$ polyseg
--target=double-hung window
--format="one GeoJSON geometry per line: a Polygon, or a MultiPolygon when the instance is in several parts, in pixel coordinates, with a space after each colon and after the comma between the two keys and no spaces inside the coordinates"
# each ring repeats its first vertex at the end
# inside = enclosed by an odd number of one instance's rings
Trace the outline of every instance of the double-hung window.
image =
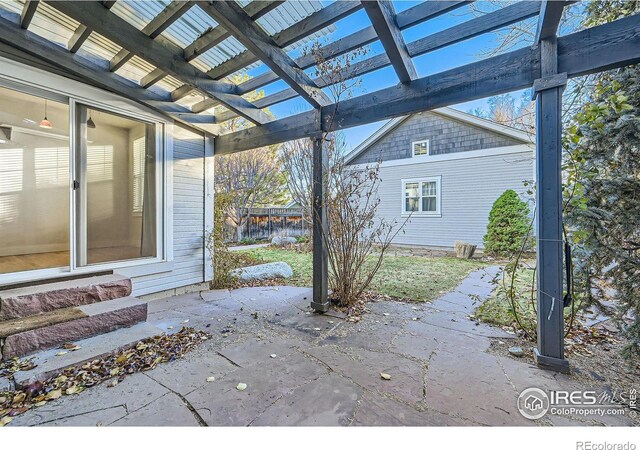
{"type": "Polygon", "coordinates": [[[429,178],[403,180],[402,183],[403,196],[402,213],[416,215],[440,215],[440,177],[433,177],[429,178]]]}

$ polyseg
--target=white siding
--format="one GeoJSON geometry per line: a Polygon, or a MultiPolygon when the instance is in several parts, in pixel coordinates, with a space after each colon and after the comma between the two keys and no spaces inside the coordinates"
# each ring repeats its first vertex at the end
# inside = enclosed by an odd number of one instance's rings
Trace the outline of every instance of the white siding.
{"type": "Polygon", "coordinates": [[[132,277],[134,295],[144,295],[203,282],[205,270],[204,265],[205,184],[204,170],[205,164],[205,152],[204,137],[175,125],[173,140],[173,198],[172,202],[173,218],[173,267],[171,271],[137,277],[132,277]]]}
{"type": "Polygon", "coordinates": [[[380,175],[382,181],[378,193],[380,200],[378,215],[390,221],[396,219],[401,223],[406,218],[401,215],[403,198],[402,185],[403,179],[441,176],[441,217],[424,217],[412,216],[402,232],[394,240],[394,244],[442,247],[453,247],[455,240],[461,240],[475,244],[483,248],[482,238],[486,232],[489,212],[495,200],[507,189],[512,189],[525,198],[527,189],[524,185],[524,181],[532,181],[534,177],[534,152],[520,145],[517,153],[485,155],[492,152],[485,150],[466,152],[464,158],[426,162],[396,161],[382,165],[380,175]]]}

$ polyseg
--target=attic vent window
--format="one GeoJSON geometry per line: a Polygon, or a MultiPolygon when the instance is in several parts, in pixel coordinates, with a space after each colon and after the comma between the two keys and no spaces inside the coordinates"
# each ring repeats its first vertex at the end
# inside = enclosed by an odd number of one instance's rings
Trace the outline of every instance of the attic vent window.
{"type": "Polygon", "coordinates": [[[429,140],[423,140],[421,141],[416,141],[412,142],[412,156],[415,157],[415,156],[428,155],[429,153],[429,140]]]}

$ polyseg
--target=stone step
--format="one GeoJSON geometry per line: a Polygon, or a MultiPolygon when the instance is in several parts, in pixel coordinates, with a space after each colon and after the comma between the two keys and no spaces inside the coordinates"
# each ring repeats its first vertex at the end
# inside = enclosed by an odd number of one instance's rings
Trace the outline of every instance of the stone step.
{"type": "Polygon", "coordinates": [[[0,321],[21,318],[51,311],[58,309],[95,303],[129,296],[131,292],[131,279],[118,275],[110,274],[43,284],[39,284],[0,291],[0,321]]]}
{"type": "Polygon", "coordinates": [[[85,316],[69,321],[49,325],[13,334],[4,338],[2,346],[2,355],[3,359],[15,357],[21,357],[37,351],[57,347],[62,344],[108,332],[124,327],[128,327],[147,319],[147,303],[134,297],[126,297],[77,307],[85,316]]]}
{"type": "Polygon", "coordinates": [[[67,367],[81,365],[89,361],[102,358],[114,352],[124,350],[135,346],[139,341],[165,333],[161,329],[145,322],[136,325],[74,342],[81,348],[75,351],[71,351],[61,356],[55,356],[61,349],[52,349],[39,352],[32,355],[33,361],[37,366],[34,370],[15,372],[14,377],[15,384],[19,387],[26,385],[34,381],[42,381],[59,373],[67,367]]]}

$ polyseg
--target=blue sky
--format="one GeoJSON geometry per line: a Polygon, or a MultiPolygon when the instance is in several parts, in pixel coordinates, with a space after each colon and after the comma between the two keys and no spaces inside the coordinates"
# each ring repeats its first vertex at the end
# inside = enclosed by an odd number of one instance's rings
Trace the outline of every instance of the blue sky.
{"type": "MultiPolygon", "coordinates": [[[[420,78],[482,59],[482,53],[495,48],[498,42],[499,32],[492,32],[412,59],[420,78]]],[[[469,7],[465,6],[442,16],[403,31],[405,42],[411,42],[473,18],[469,7]]],[[[354,92],[355,96],[396,85],[398,80],[392,68],[387,67],[361,77],[362,83],[354,92]]],[[[371,24],[365,12],[361,10],[334,24],[337,30],[325,38],[320,39],[320,43],[333,41],[367,27],[371,24]]],[[[348,147],[354,148],[387,121],[385,121],[343,130],[348,147]]],[[[297,98],[269,107],[278,119],[310,109],[309,105],[302,99],[297,98]]],[[[466,112],[477,107],[486,108],[488,103],[485,99],[452,106],[466,112]]],[[[263,88],[267,96],[288,87],[284,82],[279,81],[263,88]]],[[[421,2],[394,0],[397,13],[405,10],[421,2]]],[[[370,45],[366,57],[376,56],[384,51],[380,42],[370,45]]],[[[262,66],[248,73],[254,77],[267,69],[262,66]]],[[[489,2],[477,1],[481,10],[487,10],[490,6],[489,2]]],[[[293,58],[300,54],[298,50],[290,53],[293,58]]],[[[524,46],[528,43],[523,41],[513,48],[524,46]]],[[[515,92],[514,97],[519,98],[522,92],[515,92]]],[[[313,77],[314,70],[310,69],[306,71],[313,77]]]]}

